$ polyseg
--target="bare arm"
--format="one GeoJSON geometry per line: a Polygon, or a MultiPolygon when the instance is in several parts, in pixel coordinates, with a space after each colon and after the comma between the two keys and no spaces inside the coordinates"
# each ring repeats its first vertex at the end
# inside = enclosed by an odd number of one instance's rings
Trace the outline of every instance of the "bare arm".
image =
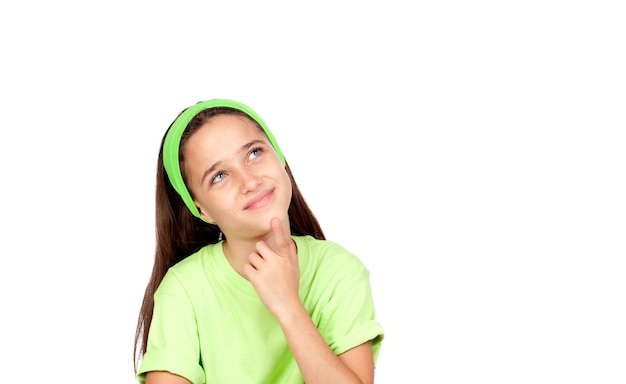
{"type": "Polygon", "coordinates": [[[291,316],[287,316],[279,320],[287,341],[304,377],[306,383],[374,383],[374,362],[371,342],[367,342],[349,350],[337,357],[326,343],[303,307],[301,311],[294,312],[291,316]]]}
{"type": "Polygon", "coordinates": [[[191,384],[191,382],[184,378],[166,371],[151,371],[146,374],[146,384],[191,384]]]}
{"type": "Polygon", "coordinates": [[[253,285],[262,301],[278,320],[288,343],[306,383],[310,384],[321,383],[327,384],[332,383],[374,383],[374,363],[372,347],[370,341],[362,344],[338,356],[328,346],[300,300],[298,293],[300,275],[296,248],[289,234],[284,232],[279,219],[273,219],[271,225],[274,235],[275,245],[274,250],[264,242],[257,243],[257,253],[250,255],[249,264],[244,266],[244,274],[253,285]]]}

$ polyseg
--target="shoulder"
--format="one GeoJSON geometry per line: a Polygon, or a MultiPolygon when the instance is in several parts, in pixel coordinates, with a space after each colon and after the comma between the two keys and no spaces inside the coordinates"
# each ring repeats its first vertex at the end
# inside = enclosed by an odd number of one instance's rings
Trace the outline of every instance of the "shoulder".
{"type": "Polygon", "coordinates": [[[204,274],[206,261],[215,252],[216,244],[210,244],[190,255],[173,266],[169,268],[159,286],[158,291],[163,292],[184,289],[186,282],[197,281],[195,278],[204,274]]]}
{"type": "Polygon", "coordinates": [[[301,261],[307,267],[332,271],[337,274],[354,275],[369,275],[367,268],[359,258],[343,246],[333,241],[316,239],[310,236],[293,236],[294,240],[298,248],[298,254],[301,261]]]}
{"type": "Polygon", "coordinates": [[[217,251],[221,245],[221,243],[217,244],[210,244],[206,245],[194,253],[185,258],[170,268],[170,270],[175,271],[178,273],[188,273],[192,271],[196,270],[199,264],[203,264],[207,257],[209,257],[217,251]]]}

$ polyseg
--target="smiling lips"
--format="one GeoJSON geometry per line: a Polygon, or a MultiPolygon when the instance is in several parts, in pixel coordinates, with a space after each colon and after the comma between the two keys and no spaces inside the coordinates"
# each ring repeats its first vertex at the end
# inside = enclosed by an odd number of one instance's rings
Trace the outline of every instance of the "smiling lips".
{"type": "Polygon", "coordinates": [[[261,208],[267,205],[270,201],[273,195],[274,190],[272,189],[263,191],[258,194],[253,198],[244,206],[244,210],[254,209],[261,208]]]}

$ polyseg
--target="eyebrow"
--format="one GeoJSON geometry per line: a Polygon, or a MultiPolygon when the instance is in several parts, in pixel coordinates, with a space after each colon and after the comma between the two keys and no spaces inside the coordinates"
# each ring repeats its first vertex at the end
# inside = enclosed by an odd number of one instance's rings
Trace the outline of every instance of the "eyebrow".
{"type": "MultiPolygon", "coordinates": [[[[265,142],[259,139],[255,139],[241,146],[237,153],[244,152],[248,150],[250,148],[256,145],[261,144],[266,144],[265,142]]],[[[201,184],[204,184],[204,181],[207,176],[212,173],[218,168],[222,165],[222,161],[218,161],[215,163],[204,172],[201,179],[201,184]]]]}

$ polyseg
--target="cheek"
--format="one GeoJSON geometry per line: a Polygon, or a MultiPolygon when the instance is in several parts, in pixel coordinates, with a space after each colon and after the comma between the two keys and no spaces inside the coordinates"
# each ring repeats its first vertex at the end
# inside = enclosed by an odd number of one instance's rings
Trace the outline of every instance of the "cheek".
{"type": "Polygon", "coordinates": [[[285,170],[283,173],[283,183],[285,186],[285,187],[288,192],[288,197],[290,201],[292,194],[293,193],[292,188],[291,180],[285,170]]]}
{"type": "Polygon", "coordinates": [[[210,199],[206,199],[200,202],[200,207],[203,213],[204,213],[212,219],[212,221],[218,222],[224,221],[224,218],[229,215],[229,212],[231,212],[235,209],[233,206],[231,201],[227,200],[222,200],[216,197],[210,199]]]}
{"type": "Polygon", "coordinates": [[[212,214],[219,212],[227,203],[227,199],[224,198],[224,194],[219,192],[212,192],[202,191],[199,193],[195,194],[197,204],[201,206],[205,212],[212,214]]]}

